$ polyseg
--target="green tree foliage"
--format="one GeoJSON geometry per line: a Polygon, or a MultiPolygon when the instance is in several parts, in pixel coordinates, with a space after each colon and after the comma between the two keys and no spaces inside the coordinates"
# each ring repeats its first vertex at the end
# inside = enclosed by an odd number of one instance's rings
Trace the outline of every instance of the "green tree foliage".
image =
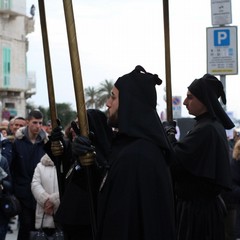
{"type": "Polygon", "coordinates": [[[97,99],[98,95],[97,97],[97,89],[96,91],[95,87],[87,87],[87,89],[86,87],[84,91],[85,93],[85,100],[86,108],[98,108],[97,99]]]}
{"type": "Polygon", "coordinates": [[[113,86],[113,81],[111,80],[105,80],[104,82],[100,83],[100,87],[98,88],[97,95],[97,104],[99,107],[100,108],[104,107],[108,98],[110,97],[113,86]]]}
{"type": "Polygon", "coordinates": [[[26,116],[24,117],[27,117],[31,110],[36,109],[38,109],[42,112],[43,116],[43,124],[45,124],[48,120],[49,119],[48,115],[47,108],[45,108],[41,106],[37,106],[32,103],[27,103],[26,108],[26,116]]]}
{"type": "MultiPolygon", "coordinates": [[[[113,81],[111,80],[107,80],[107,79],[100,83],[99,87],[91,87],[91,86],[84,89],[85,98],[86,106],[87,109],[90,108],[100,109],[104,111],[105,111],[105,107],[107,99],[110,97],[113,86],[113,81]]],[[[72,109],[71,104],[65,103],[56,103],[57,117],[61,122],[62,127],[65,128],[71,121],[75,120],[77,116],[77,112],[72,109]]],[[[30,103],[28,103],[27,106],[27,114],[30,110],[38,108],[43,114],[44,115],[43,124],[46,124],[49,119],[50,121],[50,110],[51,109],[40,106],[37,107],[30,103]]]]}
{"type": "MultiPolygon", "coordinates": [[[[57,103],[56,106],[57,117],[60,121],[61,123],[61,125],[64,129],[71,121],[75,120],[77,116],[77,112],[72,109],[71,104],[65,103],[57,103]]],[[[51,119],[50,108],[45,108],[41,106],[36,106],[32,104],[28,103],[27,108],[27,113],[31,111],[33,109],[38,109],[42,112],[44,117],[43,120],[43,124],[45,125],[49,119],[50,121],[51,119]]]]}
{"type": "MultiPolygon", "coordinates": [[[[60,121],[63,128],[68,125],[71,121],[75,120],[75,119],[77,115],[76,111],[73,111],[70,104],[66,103],[57,103],[56,106],[57,113],[57,117],[60,121]]],[[[47,114],[49,120],[50,118],[50,110],[48,107],[47,114]]]]}
{"type": "Polygon", "coordinates": [[[89,108],[102,109],[105,107],[107,99],[110,97],[113,86],[113,81],[111,80],[106,80],[102,82],[101,82],[99,87],[88,87],[84,89],[85,99],[86,104],[86,108],[89,108]]]}

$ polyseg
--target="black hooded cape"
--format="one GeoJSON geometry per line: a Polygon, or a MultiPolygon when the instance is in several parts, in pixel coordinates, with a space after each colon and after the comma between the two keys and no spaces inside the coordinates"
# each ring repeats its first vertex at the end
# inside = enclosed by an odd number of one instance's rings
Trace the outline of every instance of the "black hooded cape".
{"type": "Polygon", "coordinates": [[[134,71],[118,79],[115,85],[119,91],[119,109],[118,113],[119,119],[119,130],[112,144],[112,150],[109,159],[110,168],[102,184],[99,195],[98,216],[98,240],[157,240],[162,239],[171,240],[175,239],[174,203],[170,173],[168,165],[170,161],[171,151],[171,147],[167,139],[160,120],[156,111],[156,96],[155,85],[161,83],[161,80],[155,75],[146,72],[142,67],[138,66],[134,71]]]}
{"type": "MultiPolygon", "coordinates": [[[[86,177],[86,171],[82,168],[74,168],[70,176],[66,180],[65,192],[64,193],[60,205],[56,214],[55,215],[55,221],[63,225],[74,227],[79,230],[80,230],[82,226],[89,226],[89,236],[91,237],[90,216],[89,207],[89,197],[88,193],[86,177]]],[[[102,112],[98,110],[94,109],[88,109],[87,112],[89,131],[93,132],[94,134],[92,141],[92,143],[96,148],[96,159],[98,166],[93,166],[90,172],[92,173],[92,188],[94,196],[94,201],[96,201],[97,196],[101,178],[102,170],[107,164],[107,157],[110,151],[112,135],[112,130],[107,124],[107,120],[106,115],[102,112]]],[[[71,155],[71,144],[70,142],[66,158],[66,159],[70,164],[73,160],[73,157],[71,155]]]]}
{"type": "Polygon", "coordinates": [[[203,240],[207,239],[216,240],[225,240],[224,228],[225,208],[223,201],[220,196],[222,192],[231,188],[231,178],[229,152],[229,146],[225,130],[233,127],[234,125],[222,108],[218,100],[221,95],[223,103],[227,103],[221,82],[216,78],[209,74],[205,74],[202,78],[194,80],[188,88],[190,92],[202,102],[207,107],[208,112],[196,117],[196,123],[192,130],[183,138],[178,142],[174,142],[174,149],[176,157],[176,161],[172,168],[172,174],[174,179],[175,191],[177,199],[177,232],[179,240],[203,240]]]}

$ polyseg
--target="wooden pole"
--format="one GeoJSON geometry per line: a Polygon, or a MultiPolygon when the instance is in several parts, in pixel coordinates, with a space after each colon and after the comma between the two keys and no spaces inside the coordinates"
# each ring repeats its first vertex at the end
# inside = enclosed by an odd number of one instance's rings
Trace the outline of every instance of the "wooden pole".
{"type": "Polygon", "coordinates": [[[169,24],[169,7],[168,0],[163,0],[163,9],[164,23],[164,27],[165,47],[165,62],[166,82],[166,93],[167,113],[167,119],[168,121],[172,121],[173,120],[172,109],[172,98],[171,79],[171,69],[170,50],[170,43],[169,24]]]}
{"type": "MultiPolygon", "coordinates": [[[[69,49],[71,62],[73,79],[75,94],[78,117],[80,132],[81,135],[88,137],[89,131],[86,110],[84,96],[84,91],[82,78],[80,62],[76,33],[74,16],[72,2],[71,0],[63,0],[64,10],[65,15],[67,32],[69,49]]],[[[94,205],[92,188],[91,179],[91,167],[94,163],[94,154],[89,153],[84,156],[81,156],[79,160],[80,160],[81,165],[85,167],[87,178],[89,194],[89,206],[93,240],[95,239],[96,229],[95,211],[94,205]]]]}
{"type": "MultiPolygon", "coordinates": [[[[44,0],[40,0],[38,1],[39,7],[40,19],[42,35],[43,47],[44,51],[45,65],[47,84],[48,90],[49,104],[52,128],[58,127],[57,126],[57,113],[55,103],[55,99],[53,83],[52,72],[51,64],[49,47],[48,38],[45,9],[44,0]]],[[[59,193],[60,199],[61,200],[63,192],[63,188],[62,167],[62,153],[60,150],[59,155],[55,160],[54,163],[56,167],[58,182],[59,193]]],[[[57,149],[60,143],[52,141],[54,142],[51,143],[51,148],[57,145],[57,149]]]]}
{"type": "Polygon", "coordinates": [[[53,83],[52,72],[51,64],[49,47],[48,40],[48,35],[47,31],[46,18],[45,9],[44,0],[40,0],[38,1],[39,7],[40,19],[42,35],[43,46],[45,62],[45,67],[47,83],[48,90],[49,104],[51,120],[51,123],[53,128],[57,126],[57,120],[56,122],[57,117],[57,113],[55,103],[55,99],[53,83]]]}
{"type": "Polygon", "coordinates": [[[74,85],[75,94],[78,117],[79,124],[81,135],[88,137],[89,130],[88,129],[88,124],[85,105],[84,94],[83,84],[81,70],[80,61],[77,42],[75,25],[72,5],[72,1],[71,0],[69,1],[63,0],[66,22],[67,31],[69,47],[70,55],[74,85]]]}

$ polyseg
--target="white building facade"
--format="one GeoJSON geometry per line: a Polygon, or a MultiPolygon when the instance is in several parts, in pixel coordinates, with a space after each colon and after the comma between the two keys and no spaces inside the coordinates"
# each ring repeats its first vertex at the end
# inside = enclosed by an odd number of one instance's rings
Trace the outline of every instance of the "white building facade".
{"type": "MultiPolygon", "coordinates": [[[[34,31],[34,18],[26,16],[26,0],[0,0],[0,76],[0,106],[1,112],[6,108],[10,113],[11,117],[17,116],[26,117],[26,100],[30,97],[35,94],[36,82],[35,74],[32,72],[28,72],[27,65],[27,60],[28,42],[27,35],[34,31]]],[[[0,114],[0,120],[2,120],[2,114],[0,114]]]]}

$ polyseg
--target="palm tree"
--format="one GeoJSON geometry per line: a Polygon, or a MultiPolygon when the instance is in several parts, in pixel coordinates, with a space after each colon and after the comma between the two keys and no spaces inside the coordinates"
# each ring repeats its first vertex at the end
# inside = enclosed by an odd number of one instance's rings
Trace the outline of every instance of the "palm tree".
{"type": "Polygon", "coordinates": [[[107,99],[110,97],[113,86],[113,82],[114,81],[110,80],[105,79],[105,81],[101,83],[100,82],[100,86],[97,92],[98,96],[98,105],[101,109],[104,105],[105,106],[107,99]]]}
{"type": "Polygon", "coordinates": [[[98,99],[98,93],[94,87],[86,87],[84,93],[85,91],[85,99],[86,97],[85,103],[87,108],[98,108],[98,103],[97,105],[98,99]]]}

